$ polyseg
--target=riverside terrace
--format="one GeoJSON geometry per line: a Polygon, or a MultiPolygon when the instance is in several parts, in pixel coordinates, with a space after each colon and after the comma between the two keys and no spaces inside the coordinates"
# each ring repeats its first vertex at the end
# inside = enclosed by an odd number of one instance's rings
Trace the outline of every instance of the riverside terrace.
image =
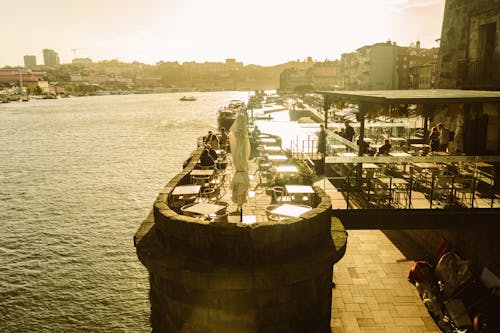
{"type": "Polygon", "coordinates": [[[357,104],[359,108],[357,115],[359,126],[358,144],[368,141],[366,120],[400,107],[412,105],[422,110],[423,126],[423,135],[417,138],[409,130],[407,138],[393,138],[393,149],[389,156],[367,156],[364,145],[356,145],[331,132],[327,135],[336,149],[329,149],[330,153],[325,159],[325,171],[334,185],[332,196],[334,209],[339,209],[336,214],[348,228],[437,228],[451,226],[455,227],[471,225],[471,221],[479,221],[485,225],[496,224],[499,214],[499,197],[497,191],[499,173],[494,170],[500,160],[499,145],[500,92],[438,89],[431,90],[349,91],[326,91],[318,92],[324,96],[325,127],[328,128],[328,111],[331,105],[357,104]],[[461,154],[438,153],[430,154],[424,138],[428,137],[430,120],[446,107],[448,111],[444,116],[462,120],[466,124],[457,130],[458,139],[462,141],[461,154]],[[344,151],[337,149],[344,146],[344,151]]]}
{"type": "MultiPolygon", "coordinates": [[[[309,204],[299,206],[284,202],[286,198],[269,195],[263,182],[267,177],[261,169],[259,173],[255,160],[250,161],[251,182],[248,202],[243,205],[241,215],[231,198],[230,184],[235,172],[229,154],[225,154],[227,163],[218,163],[226,169],[203,169],[197,165],[202,149],[196,149],[186,163],[183,170],[168,183],[160,193],[151,212],[133,237],[139,259],[147,268],[150,274],[151,324],[154,332],[260,332],[264,331],[303,332],[325,332],[331,330],[332,266],[345,254],[347,235],[339,220],[331,217],[331,200],[320,187],[309,188],[295,187],[296,193],[309,204]]],[[[293,166],[288,166],[282,172],[293,173],[293,166]]],[[[287,162],[277,157],[275,163],[287,162]]],[[[279,151],[273,150],[273,155],[279,155],[279,151]]]]}
{"type": "MultiPolygon", "coordinates": [[[[281,220],[274,226],[268,224],[265,209],[273,200],[267,189],[265,171],[258,166],[259,156],[251,159],[249,201],[243,205],[243,220],[241,224],[239,214],[231,214],[229,223],[211,222],[203,223],[197,219],[180,215],[166,206],[175,185],[183,180],[195,167],[199,152],[195,152],[181,173],[170,182],[159,195],[153,210],[136,233],[134,241],[140,260],[150,271],[151,324],[155,332],[180,332],[185,328],[198,327],[192,332],[344,332],[375,329],[386,331],[391,329],[397,331],[439,332],[413,285],[406,280],[406,274],[411,264],[380,231],[350,231],[350,246],[346,253],[347,233],[338,219],[334,217],[319,231],[324,235],[332,235],[334,250],[328,246],[319,252],[321,241],[305,228],[288,228],[299,223],[304,227],[319,225],[309,213],[298,219],[281,220]],[[232,267],[224,258],[228,256],[234,260],[244,254],[252,261],[232,267]],[[252,250],[263,255],[261,260],[244,250],[249,241],[255,243],[252,250]],[[250,233],[234,234],[234,229],[246,230],[250,233]],[[262,241],[262,237],[270,238],[268,246],[262,241]],[[221,235],[219,245],[213,231],[221,235]],[[335,280],[331,272],[335,263],[335,280]],[[297,230],[299,238],[293,236],[297,230]]],[[[229,162],[226,168],[226,177],[219,201],[228,203],[227,212],[235,212],[237,206],[231,202],[230,181],[235,170],[229,162]]],[[[330,220],[330,200],[322,193],[323,181],[319,179],[314,186],[316,207],[325,205],[326,219],[330,220]]],[[[272,144],[267,138],[263,143],[272,144]]],[[[316,213],[320,218],[324,213],[316,213]]]]}

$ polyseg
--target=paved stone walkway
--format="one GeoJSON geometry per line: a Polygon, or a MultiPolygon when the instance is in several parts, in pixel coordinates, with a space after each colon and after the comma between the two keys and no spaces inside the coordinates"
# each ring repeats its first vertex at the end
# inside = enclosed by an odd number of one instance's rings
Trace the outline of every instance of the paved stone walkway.
{"type": "MultiPolygon", "coordinates": [[[[428,313],[414,286],[408,282],[406,278],[413,261],[406,258],[380,230],[349,230],[348,243],[346,254],[334,267],[334,276],[336,287],[332,293],[332,312],[331,329],[332,333],[343,332],[412,332],[416,333],[427,332],[441,332],[428,313]]],[[[255,163],[251,162],[250,167],[251,182],[249,202],[243,205],[243,211],[245,215],[257,215],[257,222],[264,217],[263,210],[266,205],[270,204],[271,197],[265,194],[264,188],[260,185],[255,163]]],[[[234,171],[231,165],[227,168],[226,193],[223,199],[231,203],[231,195],[230,184],[234,171]]],[[[335,189],[331,186],[326,186],[326,191],[333,198],[334,208],[342,208],[344,203],[335,201],[335,189]]],[[[231,204],[228,209],[231,213],[236,210],[236,204],[231,204]]],[[[326,185],[322,179],[315,184],[322,187],[326,185]]]]}
{"type": "Polygon", "coordinates": [[[411,260],[407,260],[404,256],[380,230],[349,230],[348,243],[346,254],[334,268],[334,276],[336,287],[333,291],[331,332],[441,332],[429,315],[414,286],[407,281],[406,276],[413,263],[411,260]]]}

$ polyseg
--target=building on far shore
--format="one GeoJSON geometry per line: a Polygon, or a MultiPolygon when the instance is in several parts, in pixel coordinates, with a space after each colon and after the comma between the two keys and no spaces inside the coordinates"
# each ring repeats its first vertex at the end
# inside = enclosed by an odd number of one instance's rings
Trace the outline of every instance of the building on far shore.
{"type": "Polygon", "coordinates": [[[53,50],[49,49],[43,49],[44,65],[47,66],[52,67],[56,66],[60,64],[58,53],[53,50]]]}
{"type": "Polygon", "coordinates": [[[25,55],[24,58],[24,67],[27,68],[33,68],[37,66],[36,57],[37,56],[31,55],[25,55]]]}
{"type": "Polygon", "coordinates": [[[76,58],[72,59],[72,64],[92,64],[93,62],[91,58],[76,58]]]}

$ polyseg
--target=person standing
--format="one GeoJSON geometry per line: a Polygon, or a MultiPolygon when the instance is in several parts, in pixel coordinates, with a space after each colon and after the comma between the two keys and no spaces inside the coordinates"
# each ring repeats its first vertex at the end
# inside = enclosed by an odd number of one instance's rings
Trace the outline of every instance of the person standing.
{"type": "Polygon", "coordinates": [[[227,133],[224,127],[221,127],[220,130],[220,137],[219,142],[220,148],[224,149],[227,152],[229,152],[229,138],[227,133]]]}
{"type": "Polygon", "coordinates": [[[344,138],[350,141],[352,141],[355,134],[355,132],[353,128],[350,124],[349,121],[345,121],[344,126],[345,124],[344,137],[344,138]]]}
{"type": "Polygon", "coordinates": [[[448,146],[450,139],[450,131],[441,123],[438,124],[439,138],[439,151],[443,151],[446,152],[448,148],[448,146]]]}
{"type": "Polygon", "coordinates": [[[326,132],[322,123],[320,126],[320,131],[317,133],[318,137],[317,151],[321,154],[321,158],[323,158],[325,157],[326,149],[326,132]]]}
{"type": "Polygon", "coordinates": [[[432,127],[431,132],[429,138],[429,142],[431,147],[431,151],[433,152],[438,151],[439,147],[439,142],[440,134],[437,128],[436,127],[432,127]]]}

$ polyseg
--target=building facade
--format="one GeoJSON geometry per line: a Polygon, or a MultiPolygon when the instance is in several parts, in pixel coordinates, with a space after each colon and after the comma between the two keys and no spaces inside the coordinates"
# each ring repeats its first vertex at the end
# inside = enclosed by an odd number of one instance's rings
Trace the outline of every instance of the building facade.
{"type": "Polygon", "coordinates": [[[24,67],[27,68],[33,68],[37,66],[36,57],[37,56],[31,55],[25,55],[24,58],[24,67]]]}
{"type": "Polygon", "coordinates": [[[56,66],[60,64],[58,53],[53,50],[47,49],[43,49],[44,65],[47,66],[52,67],[56,66]]]}
{"type": "Polygon", "coordinates": [[[399,89],[398,72],[398,47],[389,41],[385,43],[378,43],[373,45],[360,47],[357,52],[342,54],[344,85],[345,89],[352,90],[374,90],[399,89]]]}
{"type": "Polygon", "coordinates": [[[284,70],[280,75],[280,91],[288,91],[290,92],[300,86],[311,86],[312,81],[311,78],[311,69],[304,69],[290,68],[284,70]]]}
{"type": "Polygon", "coordinates": [[[316,62],[312,67],[312,85],[314,89],[319,90],[337,90],[343,88],[343,67],[341,62],[337,60],[338,61],[332,61],[316,62]]]}
{"type": "Polygon", "coordinates": [[[439,62],[440,74],[438,83],[440,88],[455,88],[489,90],[500,90],[500,44],[498,40],[500,35],[500,0],[478,0],[474,1],[460,0],[447,0],[445,6],[445,13],[442,27],[439,62]]]}

